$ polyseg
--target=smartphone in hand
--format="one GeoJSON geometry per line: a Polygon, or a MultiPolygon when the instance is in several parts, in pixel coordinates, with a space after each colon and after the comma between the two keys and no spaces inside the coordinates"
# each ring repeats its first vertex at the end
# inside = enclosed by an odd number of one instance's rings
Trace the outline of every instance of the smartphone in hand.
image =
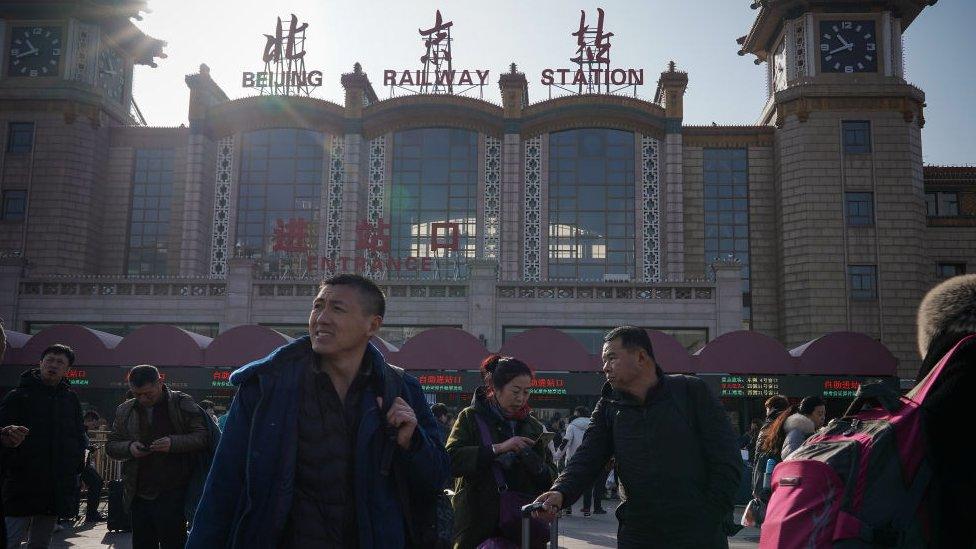
{"type": "Polygon", "coordinates": [[[543,445],[543,446],[547,445],[554,439],[555,433],[551,432],[543,432],[536,440],[536,445],[543,445]]]}

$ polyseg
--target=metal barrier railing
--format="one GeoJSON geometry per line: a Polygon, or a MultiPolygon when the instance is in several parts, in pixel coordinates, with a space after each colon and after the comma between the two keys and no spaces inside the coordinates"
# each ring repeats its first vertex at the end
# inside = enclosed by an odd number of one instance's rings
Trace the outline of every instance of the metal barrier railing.
{"type": "Polygon", "coordinates": [[[88,434],[91,444],[90,452],[88,456],[89,462],[106,482],[122,478],[122,468],[123,462],[115,460],[107,456],[106,449],[107,437],[111,431],[89,431],[88,434]]]}

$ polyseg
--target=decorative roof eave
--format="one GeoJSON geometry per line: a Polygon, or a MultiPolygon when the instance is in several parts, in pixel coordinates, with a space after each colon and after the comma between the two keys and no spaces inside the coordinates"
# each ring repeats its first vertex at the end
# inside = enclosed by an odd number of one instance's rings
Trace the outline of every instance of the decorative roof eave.
{"type": "Polygon", "coordinates": [[[891,10],[901,21],[903,30],[909,26],[925,7],[935,5],[939,0],[755,0],[751,5],[752,9],[760,10],[748,34],[737,39],[740,46],[739,55],[754,54],[757,58],[757,63],[765,60],[772,41],[776,36],[784,18],[800,13],[829,9],[844,12],[845,3],[848,9],[856,7],[862,11],[870,11],[891,10]]]}
{"type": "Polygon", "coordinates": [[[207,110],[207,127],[214,137],[218,137],[245,131],[269,128],[301,128],[333,134],[344,134],[344,107],[332,102],[310,97],[265,95],[245,97],[220,103],[207,110]]]}
{"type": "Polygon", "coordinates": [[[104,26],[105,31],[133,60],[137,64],[157,67],[156,59],[168,57],[163,51],[168,42],[147,35],[129,20],[125,19],[112,21],[104,26]]]}
{"type": "Polygon", "coordinates": [[[520,133],[524,139],[545,133],[569,129],[587,127],[612,128],[639,132],[659,138],[663,138],[666,128],[664,108],[657,104],[631,97],[611,95],[590,94],[588,95],[569,95],[537,103],[526,108],[520,121],[520,133]]]}
{"type": "Polygon", "coordinates": [[[134,25],[130,19],[142,20],[142,14],[149,11],[148,0],[34,0],[18,5],[0,6],[0,19],[15,18],[75,18],[100,25],[106,34],[138,64],[156,67],[155,59],[167,57],[163,50],[167,42],[150,37],[134,25]]]}
{"type": "Polygon", "coordinates": [[[501,107],[480,99],[456,95],[442,94],[418,94],[387,99],[369,105],[363,110],[362,131],[365,138],[370,139],[389,132],[422,127],[450,127],[466,129],[490,135],[500,136],[503,132],[503,112],[501,107]]]}
{"type": "Polygon", "coordinates": [[[935,185],[976,186],[976,166],[942,166],[930,165],[923,167],[923,177],[925,185],[935,185]]]}

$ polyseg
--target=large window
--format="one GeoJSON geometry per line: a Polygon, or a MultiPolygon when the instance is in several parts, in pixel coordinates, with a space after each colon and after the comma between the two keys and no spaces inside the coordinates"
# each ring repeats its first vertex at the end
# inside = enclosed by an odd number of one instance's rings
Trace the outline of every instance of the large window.
{"type": "Polygon", "coordinates": [[[958,192],[925,192],[927,215],[931,217],[951,217],[959,215],[958,200],[958,192]]]}
{"type": "Polygon", "coordinates": [[[395,258],[431,258],[431,270],[389,272],[390,276],[451,278],[463,276],[461,258],[475,258],[477,239],[478,153],[478,134],[468,130],[437,128],[425,128],[397,132],[393,139],[393,162],[390,204],[391,255],[395,258]]]}
{"type": "Polygon", "coordinates": [[[943,263],[939,262],[937,265],[936,276],[941,279],[949,278],[960,275],[966,274],[966,263],[943,263]]]}
{"type": "Polygon", "coordinates": [[[242,140],[239,195],[236,228],[236,244],[246,253],[257,260],[265,274],[285,276],[301,276],[309,271],[308,256],[316,256],[320,200],[323,175],[324,141],[322,133],[296,129],[271,129],[245,133],[242,140]]]}
{"type": "Polygon", "coordinates": [[[849,192],[845,193],[846,203],[846,216],[848,226],[870,226],[874,225],[873,197],[873,193],[867,192],[849,192]]]}
{"type": "Polygon", "coordinates": [[[135,166],[133,173],[132,198],[127,263],[127,275],[167,275],[167,268],[171,204],[173,185],[173,149],[140,149],[136,151],[135,166]]]}
{"type": "Polygon", "coordinates": [[[34,124],[31,122],[11,122],[8,129],[7,152],[14,153],[28,153],[32,150],[34,138],[34,124]]]}
{"type": "Polygon", "coordinates": [[[844,152],[849,153],[871,153],[870,123],[866,121],[843,121],[842,124],[844,152]]]}
{"type": "Polygon", "coordinates": [[[751,326],[751,297],[748,200],[748,158],[746,149],[704,149],[704,168],[705,266],[711,265],[716,259],[733,257],[739,260],[742,265],[743,319],[746,329],[751,326]]]}
{"type": "Polygon", "coordinates": [[[7,190],[2,192],[2,210],[0,210],[0,219],[11,221],[24,219],[26,209],[27,190],[7,190]]]}
{"type": "Polygon", "coordinates": [[[633,278],[636,266],[635,247],[635,145],[633,133],[606,129],[582,129],[551,133],[549,141],[548,204],[549,208],[548,245],[548,274],[550,280],[603,280],[606,275],[623,275],[633,278]]]}
{"type": "Polygon", "coordinates": [[[870,300],[877,299],[878,295],[877,286],[877,270],[875,265],[850,265],[848,268],[850,282],[851,298],[855,300],[870,300]]]}

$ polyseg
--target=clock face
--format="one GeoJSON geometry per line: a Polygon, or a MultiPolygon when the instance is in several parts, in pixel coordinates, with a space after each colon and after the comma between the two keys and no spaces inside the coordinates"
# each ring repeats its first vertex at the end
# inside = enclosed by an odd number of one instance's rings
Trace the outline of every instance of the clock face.
{"type": "Polygon", "coordinates": [[[778,91],[786,88],[787,84],[787,65],[785,41],[781,41],[779,45],[776,49],[773,58],[773,80],[774,90],[778,91]]]}
{"type": "Polygon", "coordinates": [[[62,32],[60,27],[28,26],[13,27],[8,49],[8,75],[31,77],[57,76],[59,72],[59,67],[62,54],[62,32]]]}
{"type": "Polygon", "coordinates": [[[98,84],[107,96],[117,101],[121,101],[124,92],[125,84],[125,67],[123,59],[120,55],[113,50],[108,48],[104,48],[99,52],[98,59],[98,84]]]}
{"type": "Polygon", "coordinates": [[[827,73],[848,73],[877,72],[878,62],[878,51],[874,20],[840,20],[836,21],[820,21],[820,45],[821,71],[827,73]]]}

